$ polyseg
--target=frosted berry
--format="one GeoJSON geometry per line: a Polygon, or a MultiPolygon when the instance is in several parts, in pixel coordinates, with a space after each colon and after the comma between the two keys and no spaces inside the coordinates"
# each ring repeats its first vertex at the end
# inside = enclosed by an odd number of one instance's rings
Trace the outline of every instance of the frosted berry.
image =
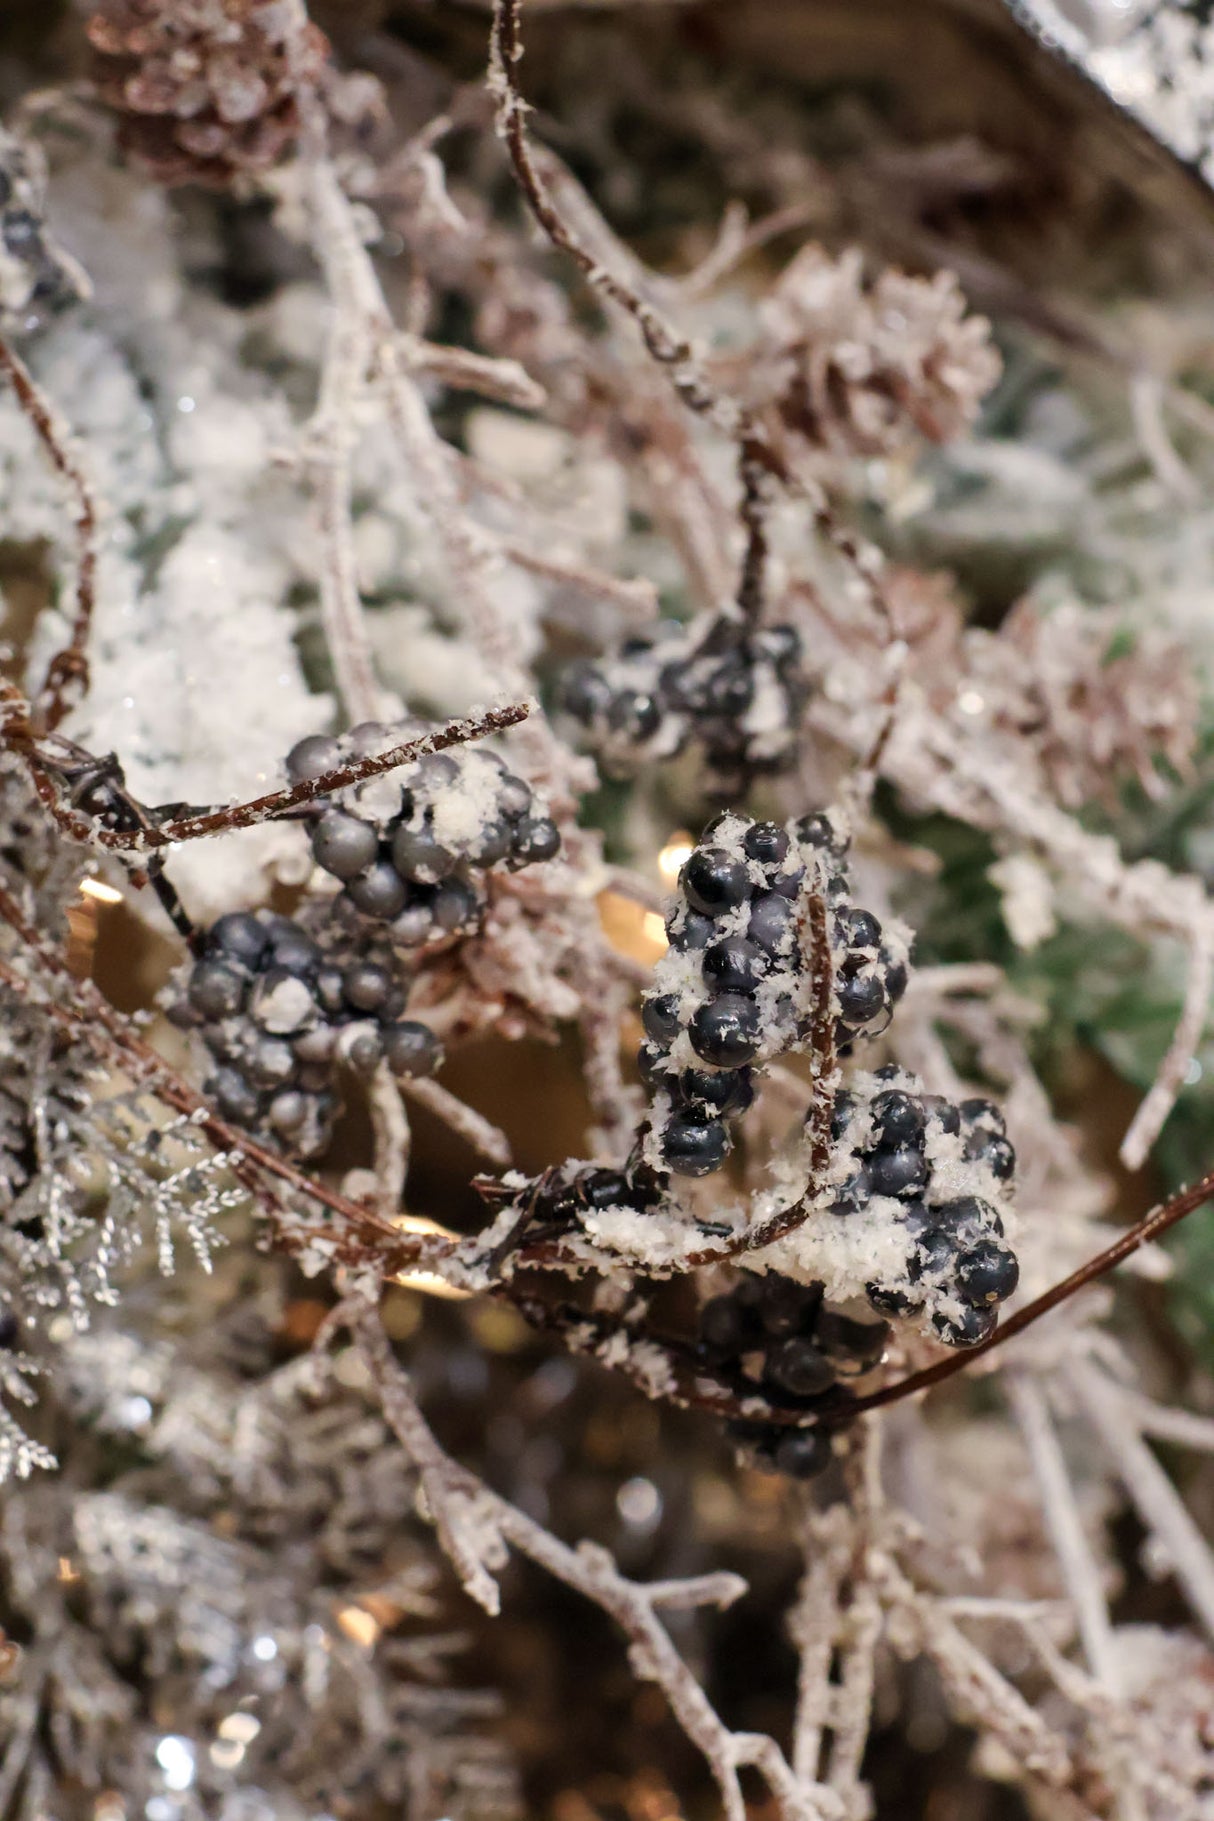
{"type": "Polygon", "coordinates": [[[749,993],[755,990],[770,967],[770,959],[760,947],[744,938],[735,936],[713,944],[705,952],[703,963],[703,978],[716,988],[730,992],[749,993]]]}
{"type": "Polygon", "coordinates": [[[219,1019],[232,1015],[241,1009],[248,984],[244,976],[222,960],[202,962],[195,968],[190,980],[189,999],[194,1008],[209,1019],[219,1019]]]}
{"type": "Polygon", "coordinates": [[[870,1112],[874,1124],[884,1142],[893,1146],[921,1144],[925,1129],[925,1115],[921,1104],[909,1094],[895,1090],[889,1090],[876,1096],[871,1103],[870,1112]]]}
{"type": "Polygon", "coordinates": [[[714,917],[741,904],[749,896],[750,883],[746,868],[719,848],[696,849],[684,865],[680,879],[683,891],[692,907],[705,915],[714,917]]]}
{"type": "Polygon", "coordinates": [[[777,865],[785,859],[789,851],[790,841],[788,834],[780,825],[770,822],[758,822],[749,829],[743,839],[743,849],[748,858],[765,865],[777,865]]]}
{"type": "Polygon", "coordinates": [[[680,1098],[689,1105],[702,1105],[720,1114],[739,1113],[746,1110],[753,1100],[752,1074],[748,1069],[730,1070],[715,1070],[688,1068],[682,1071],[678,1079],[678,1090],[680,1098]]]}
{"type": "Polygon", "coordinates": [[[903,1145],[894,1149],[875,1152],[870,1159],[868,1167],[869,1183],[872,1192],[880,1195],[899,1196],[913,1194],[927,1182],[928,1168],[921,1149],[913,1145],[903,1145]]]}
{"type": "Polygon", "coordinates": [[[671,1044],[680,1030],[679,1003],[676,994],[664,994],[646,999],[642,1012],[642,1024],[647,1034],[657,1043],[664,1045],[671,1044]]]}
{"type": "Polygon", "coordinates": [[[972,1347],[987,1339],[994,1332],[998,1322],[997,1310],[993,1307],[965,1307],[959,1315],[953,1316],[938,1311],[932,1318],[932,1325],[941,1340],[953,1347],[972,1347]]]}
{"type": "Polygon", "coordinates": [[[371,824],[337,809],[331,809],[323,814],[312,831],[312,850],[317,864],[334,877],[344,881],[353,879],[376,861],[379,845],[376,830],[371,824]]]}
{"type": "Polygon", "coordinates": [[[330,737],[317,735],[307,737],[297,743],[287,755],[285,763],[288,776],[294,783],[319,777],[341,766],[343,762],[342,749],[337,740],[330,737]]]}
{"type": "Polygon", "coordinates": [[[702,1060],[728,1068],[735,1068],[752,1060],[758,1051],[760,1024],[758,1008],[754,1001],[735,994],[724,994],[719,997],[707,1000],[694,1015],[689,1030],[692,1047],[702,1060]]]}
{"type": "Polygon", "coordinates": [[[407,1077],[421,1077],[433,1074],[442,1061],[442,1049],[438,1039],[430,1029],[419,1021],[407,1020],[385,1027],[382,1034],[384,1057],[393,1073],[407,1077]]]}
{"type": "Polygon", "coordinates": [[[681,1115],[671,1120],[664,1132],[662,1144],[663,1157],[673,1173],[694,1177],[708,1175],[721,1167],[729,1148],[728,1133],[720,1120],[708,1118],[703,1120],[681,1115]]]}
{"type": "Polygon", "coordinates": [[[959,1256],[956,1273],[957,1294],[967,1303],[985,1305],[1005,1300],[1015,1291],[1019,1278],[1019,1267],[1015,1255],[1006,1247],[989,1240],[980,1242],[959,1256]]]}

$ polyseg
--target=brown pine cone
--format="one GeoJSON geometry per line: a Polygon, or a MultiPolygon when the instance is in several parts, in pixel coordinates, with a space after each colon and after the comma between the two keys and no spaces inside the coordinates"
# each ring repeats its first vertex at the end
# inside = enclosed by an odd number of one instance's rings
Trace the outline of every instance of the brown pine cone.
{"type": "MultiPolygon", "coordinates": [[[[85,28],[95,54],[94,75],[98,93],[120,113],[119,146],[167,185],[190,182],[226,188],[239,174],[267,169],[284,159],[298,137],[299,117],[283,22],[284,8],[274,0],[104,0],[85,28]]],[[[316,27],[308,25],[302,78],[315,81],[327,60],[328,42],[316,27]]]]}

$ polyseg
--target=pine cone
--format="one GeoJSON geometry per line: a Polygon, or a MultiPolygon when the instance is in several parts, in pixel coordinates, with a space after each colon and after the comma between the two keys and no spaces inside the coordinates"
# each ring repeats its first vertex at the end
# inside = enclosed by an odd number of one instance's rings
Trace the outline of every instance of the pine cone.
{"type": "MultiPolygon", "coordinates": [[[[119,145],[165,184],[191,182],[224,188],[242,173],[265,170],[284,159],[299,133],[299,118],[288,54],[284,9],[273,0],[104,0],[85,28],[95,56],[94,76],[99,94],[121,114],[119,145]]],[[[316,79],[324,65],[329,45],[319,29],[308,25],[302,78],[316,79]]]]}

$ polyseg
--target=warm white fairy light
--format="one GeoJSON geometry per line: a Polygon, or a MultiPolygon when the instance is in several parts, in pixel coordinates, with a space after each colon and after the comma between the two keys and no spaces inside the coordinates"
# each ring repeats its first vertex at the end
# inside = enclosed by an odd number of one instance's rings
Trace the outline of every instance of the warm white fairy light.
{"type": "Polygon", "coordinates": [[[685,831],[679,831],[671,837],[670,841],[663,847],[658,856],[658,868],[664,882],[671,885],[675,883],[683,866],[692,853],[694,844],[692,835],[685,831]]]}
{"type": "Polygon", "coordinates": [[[101,879],[89,877],[82,880],[79,889],[82,895],[102,904],[113,905],[121,903],[123,899],[123,893],[101,879]]]}

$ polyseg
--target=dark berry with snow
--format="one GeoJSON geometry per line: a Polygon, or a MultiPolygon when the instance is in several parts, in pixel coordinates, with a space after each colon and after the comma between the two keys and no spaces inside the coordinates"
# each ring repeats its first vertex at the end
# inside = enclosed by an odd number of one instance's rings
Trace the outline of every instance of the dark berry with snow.
{"type": "Polygon", "coordinates": [[[224,1118],[268,1136],[294,1154],[311,1158],[325,1149],[340,1105],[339,1088],[342,1067],[367,1077],[383,1059],[399,1078],[432,1075],[442,1060],[441,1044],[425,1023],[404,1017],[405,998],[392,967],[369,955],[346,957],[329,953],[294,919],[260,911],[221,916],[210,928],[167,1014],[178,1026],[196,1031],[217,1065],[204,1084],[224,1118]]]}
{"type": "Polygon", "coordinates": [[[561,706],[583,728],[585,740],[609,775],[630,776],[643,766],[673,758],[690,745],[698,745],[714,793],[733,795],[755,776],[782,769],[792,759],[797,729],[808,691],[801,669],[801,639],[790,625],[755,630],[736,617],[706,614],[690,623],[660,622],[646,634],[629,638],[614,656],[571,666],[562,680],[561,706]]]}
{"type": "MultiPolygon", "coordinates": [[[[484,875],[498,866],[514,871],[554,859],[561,849],[560,833],[527,782],[511,772],[500,757],[479,744],[428,755],[394,771],[350,786],[309,806],[311,847],[315,864],[343,887],[339,900],[356,923],[362,919],[386,925],[396,948],[413,950],[475,930],[485,910],[484,875]]],[[[340,738],[312,736],[298,743],[287,756],[286,769],[293,782],[314,777],[425,731],[422,726],[365,723],[340,738]]]]}
{"type": "Polygon", "coordinates": [[[873,1307],[886,1316],[916,1317],[950,1345],[974,1345],[994,1329],[998,1308],[1017,1288],[1019,1272],[1015,1254],[1006,1237],[1007,1190],[1015,1159],[999,1110],[989,1101],[970,1100],[954,1106],[940,1097],[923,1093],[913,1076],[885,1068],[875,1075],[856,1075],[836,1098],[830,1187],[822,1198],[831,1215],[860,1222],[872,1256],[882,1258],[883,1269],[867,1279],[866,1290],[873,1307]]]}
{"type": "MultiPolygon", "coordinates": [[[[727,812],[715,817],[681,869],[678,901],[667,920],[668,948],[641,1009],[647,1042],[639,1059],[643,1079],[653,1098],[648,1155],[652,1164],[682,1177],[709,1174],[724,1163],[731,1142],[726,1119],[740,1115],[753,1097],[753,1070],[784,1052],[807,1047],[813,1021],[813,976],[805,929],[809,895],[816,889],[825,911],[832,977],[832,1035],[845,1045],[883,1028],[893,1011],[890,970],[906,969],[910,934],[893,920],[885,930],[875,915],[851,902],[846,871],[847,837],[841,820],[821,811],[784,826],[727,812]]],[[[917,1153],[882,1166],[899,1175],[898,1194],[916,1187],[917,1153]]]]}
{"type": "Polygon", "coordinates": [[[890,1332],[886,1323],[856,1320],[826,1305],[821,1283],[804,1284],[771,1271],[762,1277],[743,1272],[732,1289],[705,1302],[699,1314],[698,1347],[703,1368],[739,1398],[760,1398],[778,1410],[813,1412],[822,1427],[795,1428],[772,1422],[741,1420],[729,1424],[729,1433],[762,1467],[799,1479],[815,1477],[831,1463],[830,1430],[845,1423],[852,1398],[845,1381],[879,1364],[890,1332]]]}

